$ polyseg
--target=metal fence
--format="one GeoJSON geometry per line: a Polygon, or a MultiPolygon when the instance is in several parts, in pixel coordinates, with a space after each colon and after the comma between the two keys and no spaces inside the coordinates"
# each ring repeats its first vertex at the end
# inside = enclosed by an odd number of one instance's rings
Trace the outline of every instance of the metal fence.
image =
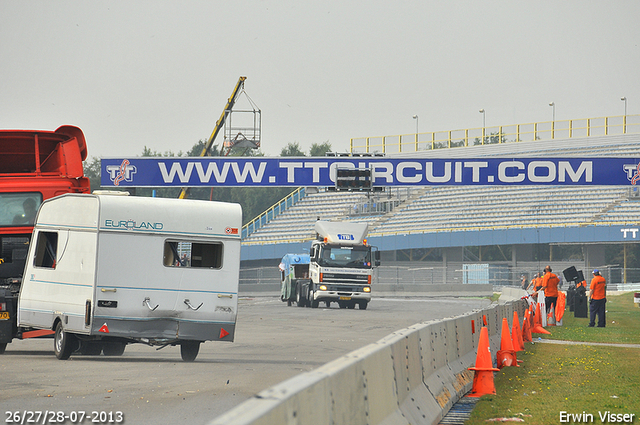
{"type": "MultiPolygon", "coordinates": [[[[374,269],[373,283],[392,285],[469,284],[491,284],[496,288],[507,286],[519,287],[521,283],[521,276],[525,275],[529,281],[533,274],[543,269],[544,265],[532,263],[514,267],[505,263],[451,263],[445,268],[441,262],[403,262],[393,265],[383,265],[374,269]]],[[[597,267],[608,282],[608,290],[640,290],[640,269],[632,268],[627,268],[625,281],[625,269],[617,265],[597,267]]],[[[280,273],[277,266],[269,267],[240,268],[240,284],[280,284],[280,273]]],[[[587,270],[583,263],[569,262],[555,262],[551,264],[554,273],[559,276],[565,288],[567,284],[561,271],[572,266],[583,272],[588,284],[592,277],[591,270],[587,270]]]]}
{"type": "Polygon", "coordinates": [[[280,284],[280,272],[276,263],[276,265],[272,267],[244,268],[240,268],[239,284],[280,284]]]}
{"type": "Polygon", "coordinates": [[[520,124],[433,132],[371,137],[352,138],[350,142],[350,153],[392,153],[413,152],[436,149],[528,141],[563,139],[582,137],[640,133],[640,115],[622,115],[616,116],[520,124]]]}

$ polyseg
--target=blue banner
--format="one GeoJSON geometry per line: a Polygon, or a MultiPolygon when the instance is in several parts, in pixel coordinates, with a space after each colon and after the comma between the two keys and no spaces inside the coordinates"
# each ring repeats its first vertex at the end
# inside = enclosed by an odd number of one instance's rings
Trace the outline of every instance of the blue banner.
{"type": "Polygon", "coordinates": [[[372,173],[373,186],[490,185],[588,185],[627,186],[640,184],[640,158],[530,158],[444,159],[365,157],[254,157],[250,158],[228,157],[190,157],[186,158],[136,157],[132,158],[106,158],[101,160],[101,187],[167,187],[252,186],[256,187],[279,186],[329,187],[335,185],[336,168],[370,168],[372,173]]]}

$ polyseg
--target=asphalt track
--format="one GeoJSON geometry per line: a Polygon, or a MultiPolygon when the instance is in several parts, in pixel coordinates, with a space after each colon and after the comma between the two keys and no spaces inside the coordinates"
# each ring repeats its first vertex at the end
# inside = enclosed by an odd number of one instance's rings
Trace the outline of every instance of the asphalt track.
{"type": "Polygon", "coordinates": [[[122,412],[126,424],[190,423],[204,424],[260,391],[302,372],[308,371],[398,330],[420,322],[454,316],[488,306],[489,300],[477,298],[375,298],[367,310],[330,308],[317,309],[289,307],[274,296],[240,297],[236,340],[232,343],[203,343],[195,363],[182,362],[178,347],[168,347],[161,350],[138,344],[128,346],[122,357],[74,355],[68,361],[59,361],[53,356],[53,339],[14,341],[0,357],[0,413],[4,422],[8,424],[9,412],[62,412],[67,415],[77,412],[86,412],[84,423],[92,423],[92,412],[122,412]]]}

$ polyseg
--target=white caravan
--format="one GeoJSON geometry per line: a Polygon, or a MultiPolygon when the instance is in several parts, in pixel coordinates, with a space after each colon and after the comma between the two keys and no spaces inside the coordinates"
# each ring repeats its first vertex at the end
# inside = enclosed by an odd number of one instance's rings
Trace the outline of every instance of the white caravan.
{"type": "Polygon", "coordinates": [[[136,342],[159,346],[180,345],[183,361],[194,361],[202,341],[233,341],[236,323],[242,213],[240,205],[219,202],[122,196],[101,193],[90,195],[67,194],[45,201],[38,212],[19,297],[18,310],[18,326],[24,329],[46,329],[54,331],[54,352],[59,359],[66,359],[76,350],[89,354],[121,355],[127,343],[136,342]]]}

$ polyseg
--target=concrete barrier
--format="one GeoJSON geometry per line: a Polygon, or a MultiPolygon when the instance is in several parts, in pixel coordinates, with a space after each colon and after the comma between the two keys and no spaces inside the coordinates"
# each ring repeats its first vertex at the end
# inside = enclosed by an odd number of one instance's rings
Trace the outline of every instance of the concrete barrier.
{"type": "Polygon", "coordinates": [[[320,424],[377,424],[382,425],[437,424],[456,401],[470,391],[474,373],[467,368],[474,365],[483,316],[487,317],[492,352],[494,356],[499,347],[501,324],[505,316],[510,323],[515,310],[522,318],[527,304],[520,300],[507,304],[496,305],[461,316],[417,324],[393,333],[375,343],[365,346],[310,372],[299,375],[263,391],[212,421],[209,425],[260,425],[283,424],[313,425],[320,424]]]}
{"type": "Polygon", "coordinates": [[[519,287],[505,287],[507,286],[501,288],[501,295],[498,301],[500,304],[520,299],[529,295],[528,292],[519,287]]]}

